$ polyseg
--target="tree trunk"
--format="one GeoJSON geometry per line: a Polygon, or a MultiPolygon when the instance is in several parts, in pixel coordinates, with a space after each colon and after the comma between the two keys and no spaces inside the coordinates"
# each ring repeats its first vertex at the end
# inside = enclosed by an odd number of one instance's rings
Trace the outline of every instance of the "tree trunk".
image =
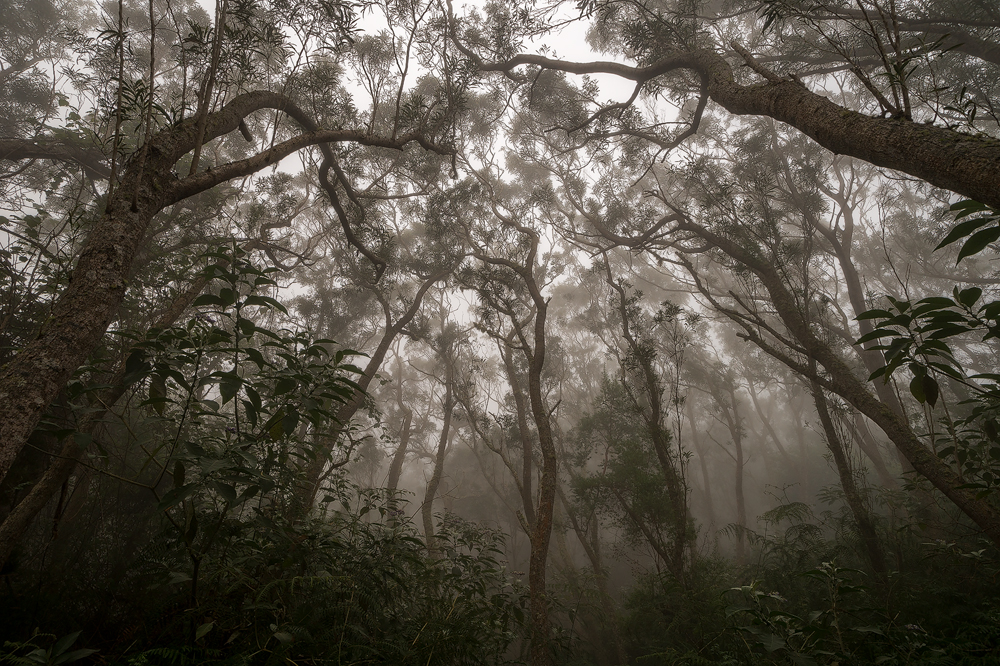
{"type": "Polygon", "coordinates": [[[315,456],[307,465],[304,471],[302,480],[290,508],[289,519],[299,519],[307,515],[313,507],[329,457],[356,413],[364,405],[367,398],[367,389],[377,374],[394,340],[410,322],[419,310],[423,298],[432,285],[447,275],[450,271],[441,271],[424,280],[407,310],[393,324],[390,310],[385,306],[385,316],[386,328],[376,349],[369,358],[362,375],[357,381],[360,390],[355,392],[352,398],[338,409],[336,416],[337,422],[328,440],[333,443],[322,450],[315,451],[315,456]]]}
{"type": "Polygon", "coordinates": [[[815,381],[810,384],[819,418],[825,434],[827,445],[833,456],[847,504],[853,516],[873,570],[880,580],[886,580],[887,572],[884,554],[874,524],[863,497],[856,483],[847,453],[830,415],[826,398],[821,387],[815,381]]]}
{"type": "Polygon", "coordinates": [[[0,371],[0,481],[5,477],[13,461],[37,425],[44,411],[100,342],[123,299],[132,271],[134,259],[139,253],[152,217],[164,208],[231,179],[252,174],[307,146],[346,141],[396,148],[421,138],[411,134],[389,140],[347,130],[320,130],[283,95],[260,90],[241,95],[203,120],[205,142],[236,130],[245,117],[258,110],[273,109],[286,112],[310,130],[255,155],[177,180],[173,166],[198,143],[199,125],[191,118],[159,132],[139,151],[143,158],[132,160],[124,170],[104,212],[87,237],[69,283],[52,305],[51,315],[36,338],[26,346],[0,371]]]}
{"type": "Polygon", "coordinates": [[[424,532],[428,551],[432,556],[436,556],[437,552],[434,541],[433,505],[443,474],[445,459],[449,441],[451,424],[454,407],[453,402],[453,381],[450,370],[449,376],[446,380],[446,392],[443,406],[444,410],[444,419],[435,458],[434,470],[426,488],[424,500],[421,507],[424,532]]]}
{"type": "Polygon", "coordinates": [[[546,587],[546,565],[552,526],[558,469],[555,447],[548,413],[541,390],[541,376],[545,359],[545,327],[547,304],[535,290],[536,299],[534,350],[530,361],[528,390],[532,413],[537,429],[542,459],[542,471],[539,486],[539,499],[531,539],[531,552],[529,560],[529,593],[532,622],[531,639],[531,666],[549,666],[554,662],[550,644],[550,625],[546,587]]]}
{"type": "Polygon", "coordinates": [[[510,354],[512,349],[514,330],[507,340],[508,348],[500,350],[515,406],[519,438],[522,449],[522,460],[521,479],[519,485],[525,520],[529,529],[533,527],[535,520],[534,500],[532,488],[533,484],[533,452],[532,439],[527,420],[527,413],[528,409],[525,402],[520,380],[510,354]]]}
{"type": "MultiPolygon", "coordinates": [[[[38,481],[27,494],[0,523],[0,568],[1,570],[39,512],[45,507],[58,490],[67,483],[85,452],[75,436],[70,436],[38,481]]],[[[108,383],[112,387],[102,392],[100,400],[96,402],[104,408],[88,415],[81,424],[78,433],[93,437],[100,426],[105,415],[118,401],[128,388],[125,382],[125,368],[123,360],[108,383]]],[[[171,327],[206,286],[209,280],[202,277],[196,280],[161,313],[151,328],[165,329],[171,327]]]]}
{"type": "MultiPolygon", "coordinates": [[[[798,308],[795,298],[785,286],[777,269],[765,260],[752,254],[731,240],[686,221],[679,224],[678,228],[696,234],[751,270],[767,290],[772,305],[787,329],[804,350],[826,370],[828,377],[819,379],[824,388],[839,395],[878,425],[917,471],[926,478],[982,529],[995,545],[1000,546],[1000,510],[968,488],[954,471],[923,444],[907,423],[869,391],[839,356],[812,332],[798,308]]],[[[744,329],[746,337],[808,379],[817,379],[808,367],[777,350],[750,330],[744,329]]]]}
{"type": "Polygon", "coordinates": [[[599,526],[595,523],[591,527],[592,533],[582,529],[579,519],[560,485],[558,489],[558,495],[569,519],[572,527],[588,558],[594,575],[602,608],[609,622],[614,643],[617,662],[620,666],[625,666],[628,662],[621,635],[618,613],[615,608],[607,586],[607,576],[601,563],[599,526]]]}
{"type": "Polygon", "coordinates": [[[394,453],[390,466],[387,482],[387,489],[391,491],[397,490],[399,481],[408,447],[408,442],[411,436],[412,410],[407,408],[405,412],[403,423],[400,432],[400,439],[399,444],[394,453]]]}
{"type": "Polygon", "coordinates": [[[699,437],[694,418],[693,407],[689,401],[687,408],[688,408],[688,421],[691,425],[692,441],[694,445],[695,452],[698,458],[703,481],[705,501],[709,520],[709,524],[714,532],[716,524],[716,518],[713,497],[711,489],[711,482],[709,474],[706,456],[699,437]]]}

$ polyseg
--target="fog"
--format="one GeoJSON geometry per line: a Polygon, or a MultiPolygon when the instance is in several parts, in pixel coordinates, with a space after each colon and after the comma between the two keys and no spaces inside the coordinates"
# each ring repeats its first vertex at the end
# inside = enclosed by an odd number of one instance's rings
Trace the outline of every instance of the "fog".
{"type": "Polygon", "coordinates": [[[954,0],[836,3],[605,0],[565,3],[371,2],[272,0],[66,2],[13,0],[0,14],[0,386],[0,662],[51,664],[934,664],[991,663],[1000,658],[1000,508],[997,244],[1000,234],[1000,15],[990,3],[954,0]]]}

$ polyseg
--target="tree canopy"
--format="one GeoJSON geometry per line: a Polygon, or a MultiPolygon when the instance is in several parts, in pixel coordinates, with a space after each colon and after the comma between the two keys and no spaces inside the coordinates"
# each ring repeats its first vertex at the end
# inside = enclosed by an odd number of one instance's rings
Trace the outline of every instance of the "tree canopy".
{"type": "MultiPolygon", "coordinates": [[[[457,4],[452,0],[243,0],[76,3],[59,0],[12,0],[0,8],[0,359],[0,559],[14,606],[76,589],[87,628],[49,617],[63,638],[17,637],[11,658],[86,659],[69,650],[81,628],[115,659],[150,659],[161,641],[190,662],[242,654],[248,660],[320,660],[481,663],[500,661],[625,663],[650,654],[768,663],[903,660],[899,622],[871,614],[872,646],[842,639],[836,603],[854,590],[886,601],[922,555],[995,565],[1000,538],[996,243],[1000,240],[1000,10],[987,0],[623,0],[457,4]],[[830,610],[783,614],[759,587],[785,567],[828,586],[830,610]],[[706,601],[723,578],[743,601],[729,610],[726,640],[706,634],[719,602],[706,601]],[[98,617],[142,617],[141,653],[128,654],[126,629],[111,638],[98,617]],[[83,542],[79,564],[68,556],[62,529],[83,542]],[[125,599],[165,589],[166,607],[125,599]],[[318,600],[314,612],[293,597],[300,583],[318,600]],[[837,507],[839,519],[813,509],[817,495],[837,507]],[[93,587],[70,578],[95,571],[93,587]]],[[[991,614],[1000,600],[979,571],[949,583],[991,614]]],[[[907,654],[924,657],[937,649],[929,637],[907,654]]],[[[935,640],[959,644],[942,624],[935,640]]]]}

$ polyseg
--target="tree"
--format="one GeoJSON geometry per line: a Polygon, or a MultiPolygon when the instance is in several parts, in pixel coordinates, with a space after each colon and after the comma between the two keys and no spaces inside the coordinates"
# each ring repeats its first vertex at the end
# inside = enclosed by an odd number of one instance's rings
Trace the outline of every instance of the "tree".
{"type": "MultiPolygon", "coordinates": [[[[813,76],[827,76],[832,68],[825,62],[813,69],[799,69],[811,61],[797,54],[781,54],[785,41],[780,34],[757,36],[761,48],[777,53],[784,72],[776,73],[735,40],[727,44],[714,44],[707,27],[728,28],[726,19],[694,16],[681,3],[608,0],[583,4],[586,14],[592,18],[597,46],[613,52],[622,52],[637,65],[608,62],[575,63],[531,54],[516,54],[517,43],[487,44],[470,29],[461,32],[452,13],[451,32],[457,46],[481,73],[503,72],[521,85],[528,85],[546,70],[579,75],[608,74],[636,84],[630,99],[623,103],[592,103],[593,110],[573,117],[569,111],[557,128],[568,133],[581,132],[583,140],[634,136],[653,143],[659,151],[669,151],[696,133],[709,100],[736,116],[767,116],[796,128],[833,153],[853,156],[881,167],[893,169],[989,205],[1000,206],[995,184],[1000,171],[1000,145],[990,135],[965,133],[954,127],[936,125],[946,104],[942,99],[912,100],[902,110],[898,104],[887,104],[886,95],[871,82],[883,76],[895,97],[904,95],[914,56],[895,34],[891,53],[863,64],[834,57],[832,71],[850,68],[871,95],[856,110],[809,89],[804,81],[813,76]],[[663,135],[658,118],[649,123],[625,112],[642,93],[656,97],[664,87],[685,95],[693,88],[687,127],[671,135],[663,135]],[[743,83],[731,63],[732,56],[757,76],[758,83],[743,83]],[[895,115],[868,115],[869,99],[895,115]],[[525,66],[536,69],[533,75],[517,74],[516,69],[525,66]]],[[[897,20],[907,21],[906,8],[874,2],[850,25],[881,45],[897,20]],[[870,15],[880,15],[878,24],[870,15]]],[[[788,5],[770,2],[772,14],[780,16],[788,5]]],[[[826,14],[831,21],[839,20],[837,8],[826,14]]],[[[508,19],[512,32],[525,28],[508,19]]],[[[938,55],[941,45],[924,51],[938,55]]],[[[926,22],[918,32],[931,33],[926,22]]],[[[945,20],[934,30],[941,35],[945,20]]],[[[984,12],[987,31],[991,18],[984,12]]]]}
{"type": "MultiPolygon", "coordinates": [[[[218,7],[209,60],[199,72],[198,106],[193,116],[186,117],[187,61],[180,63],[185,79],[178,99],[170,97],[178,93],[169,78],[159,85],[153,39],[149,46],[149,79],[139,78],[139,85],[148,85],[146,112],[133,121],[140,138],[131,148],[120,141],[124,130],[121,104],[115,117],[113,148],[107,158],[110,162],[110,180],[103,209],[94,218],[70,281],[52,305],[51,315],[36,338],[21,349],[0,375],[0,478],[4,477],[46,408],[102,338],[123,299],[151,222],[159,213],[213,187],[255,173],[304,148],[317,145],[321,151],[320,182],[338,215],[345,235],[360,252],[379,265],[380,261],[358,238],[336,191],[339,186],[350,200],[354,195],[332,146],[347,143],[399,150],[414,142],[432,151],[447,152],[433,142],[441,127],[428,128],[426,117],[373,125],[369,129],[323,129],[314,118],[323,114],[309,114],[286,93],[251,88],[262,83],[249,70],[231,80],[228,76],[242,71],[228,68],[225,77],[219,76],[221,48],[238,48],[230,39],[252,39],[245,16],[228,16],[226,2],[218,7]],[[239,129],[251,144],[256,144],[248,125],[258,123],[262,111],[286,115],[293,123],[272,127],[271,145],[228,160],[224,150],[212,155],[210,169],[198,170],[204,152],[213,141],[239,129]],[[153,116],[155,87],[180,105],[172,123],[153,116]],[[229,18],[231,30],[222,37],[229,18]]],[[[48,138],[43,135],[5,142],[2,153],[7,161],[49,157],[78,161],[78,155],[42,155],[37,148],[48,138]]],[[[349,8],[333,4],[324,19],[337,34],[344,35],[350,20],[349,8]]],[[[119,12],[117,38],[119,98],[124,90],[124,25],[119,12]]],[[[303,19],[304,5],[285,18],[303,19]]],[[[178,49],[181,59],[188,56],[185,48],[178,49]]],[[[331,114],[325,120],[339,125],[331,114]]],[[[267,19],[280,20],[273,12],[267,19]]]]}

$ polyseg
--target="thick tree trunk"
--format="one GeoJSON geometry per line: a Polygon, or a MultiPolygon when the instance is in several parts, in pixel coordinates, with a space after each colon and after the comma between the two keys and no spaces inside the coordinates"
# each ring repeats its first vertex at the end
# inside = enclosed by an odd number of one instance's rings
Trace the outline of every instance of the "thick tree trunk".
{"type": "Polygon", "coordinates": [[[145,158],[132,160],[125,168],[103,215],[95,224],[85,243],[68,285],[53,304],[50,317],[35,340],[27,344],[0,372],[0,481],[5,475],[50,403],[101,340],[124,297],[133,266],[151,220],[161,209],[229,180],[254,173],[309,145],[349,141],[398,149],[412,141],[424,142],[414,134],[389,140],[345,130],[318,130],[288,99],[279,94],[262,91],[240,95],[204,121],[205,142],[236,130],[247,115],[264,108],[285,111],[310,130],[253,156],[178,180],[173,166],[198,143],[199,129],[191,119],[157,133],[140,152],[145,158]]]}
{"type": "MultiPolygon", "coordinates": [[[[37,515],[48,503],[59,489],[68,482],[85,452],[75,436],[70,436],[43,474],[27,494],[0,523],[0,568],[1,570],[37,515]]],[[[112,388],[103,391],[98,402],[104,409],[88,415],[78,429],[80,434],[93,436],[101,425],[104,416],[126,392],[124,360],[108,382],[112,388]]],[[[208,279],[203,277],[196,280],[162,312],[151,328],[170,328],[208,284],[208,279]]]]}

